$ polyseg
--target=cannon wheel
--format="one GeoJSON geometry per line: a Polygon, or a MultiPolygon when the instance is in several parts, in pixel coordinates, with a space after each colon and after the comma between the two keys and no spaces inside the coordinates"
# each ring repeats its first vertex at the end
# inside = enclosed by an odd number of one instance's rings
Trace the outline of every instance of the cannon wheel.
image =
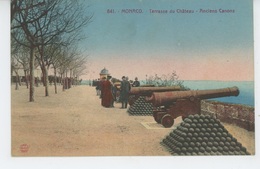
{"type": "Polygon", "coordinates": [[[161,124],[161,121],[162,117],[167,113],[163,111],[156,111],[158,112],[153,112],[153,116],[155,121],[159,124],[161,124]]]}
{"type": "Polygon", "coordinates": [[[161,120],[161,124],[166,128],[170,128],[174,123],[174,119],[170,116],[172,115],[167,114],[163,116],[161,120]]]}

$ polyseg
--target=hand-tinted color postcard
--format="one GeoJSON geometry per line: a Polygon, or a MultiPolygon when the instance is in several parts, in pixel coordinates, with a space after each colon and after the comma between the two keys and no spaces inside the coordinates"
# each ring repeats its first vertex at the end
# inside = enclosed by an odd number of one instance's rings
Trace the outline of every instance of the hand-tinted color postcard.
{"type": "Polygon", "coordinates": [[[11,0],[11,140],[12,156],[107,156],[228,156],[255,156],[254,44],[253,37],[253,0],[247,0],[121,0],[87,0],[32,0],[11,0]]]}

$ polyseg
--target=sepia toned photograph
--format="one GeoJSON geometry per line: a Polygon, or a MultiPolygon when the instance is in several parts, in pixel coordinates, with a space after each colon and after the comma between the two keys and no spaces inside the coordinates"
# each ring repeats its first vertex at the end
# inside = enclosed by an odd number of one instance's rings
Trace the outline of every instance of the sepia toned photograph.
{"type": "Polygon", "coordinates": [[[214,1],[200,0],[187,1],[183,0],[65,0],[9,0],[10,36],[10,62],[9,79],[10,92],[10,154],[11,158],[48,157],[75,157],[94,158],[113,157],[127,157],[189,158],[254,158],[256,154],[256,104],[255,72],[253,0],[218,0],[214,1]]]}

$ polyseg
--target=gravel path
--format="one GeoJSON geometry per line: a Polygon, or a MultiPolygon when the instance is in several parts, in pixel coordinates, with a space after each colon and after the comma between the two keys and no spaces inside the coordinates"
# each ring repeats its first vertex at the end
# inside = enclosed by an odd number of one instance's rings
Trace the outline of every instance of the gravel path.
{"type": "MultiPolygon", "coordinates": [[[[100,100],[96,94],[94,87],[86,86],[77,86],[63,92],[60,85],[58,94],[54,94],[54,88],[50,85],[50,97],[44,97],[44,87],[39,87],[35,88],[35,103],[28,102],[28,90],[23,86],[18,90],[14,90],[14,86],[12,86],[11,98],[12,132],[12,155],[15,156],[168,156],[172,155],[160,144],[161,140],[171,132],[178,124],[182,122],[180,118],[176,119],[173,127],[169,129],[165,129],[160,125],[156,124],[152,116],[129,116],[125,109],[120,109],[120,103],[115,104],[115,108],[103,108],[100,104],[100,100]]],[[[247,148],[250,153],[254,154],[254,132],[248,132],[238,127],[225,124],[228,130],[247,148]]]]}

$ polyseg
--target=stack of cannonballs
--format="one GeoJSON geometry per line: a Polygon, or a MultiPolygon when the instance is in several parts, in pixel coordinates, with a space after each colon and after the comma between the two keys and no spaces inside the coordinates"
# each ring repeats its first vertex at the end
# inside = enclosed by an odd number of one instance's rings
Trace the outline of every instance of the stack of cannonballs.
{"type": "Polygon", "coordinates": [[[199,115],[189,115],[182,123],[167,136],[162,140],[161,144],[167,148],[172,155],[251,155],[247,152],[246,148],[241,145],[224,127],[218,120],[209,116],[199,115]]]}
{"type": "Polygon", "coordinates": [[[152,103],[148,103],[145,101],[145,97],[141,96],[133,103],[133,104],[128,110],[129,115],[133,115],[148,116],[152,116],[153,114],[153,110],[152,103]]]}

